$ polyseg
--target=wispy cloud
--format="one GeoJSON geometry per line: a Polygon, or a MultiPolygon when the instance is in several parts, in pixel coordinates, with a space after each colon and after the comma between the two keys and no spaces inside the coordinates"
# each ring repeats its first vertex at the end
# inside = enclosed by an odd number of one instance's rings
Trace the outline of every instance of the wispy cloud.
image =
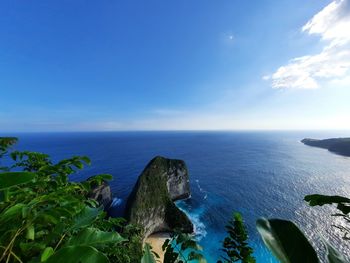
{"type": "Polygon", "coordinates": [[[273,74],[263,77],[264,80],[270,80],[273,88],[284,88],[307,89],[312,89],[319,88],[322,81],[327,81],[339,78],[347,77],[350,67],[350,0],[335,0],[318,13],[302,27],[301,31],[311,35],[318,35],[325,44],[321,52],[317,54],[303,56],[291,59],[287,64],[278,68],[273,74]]]}

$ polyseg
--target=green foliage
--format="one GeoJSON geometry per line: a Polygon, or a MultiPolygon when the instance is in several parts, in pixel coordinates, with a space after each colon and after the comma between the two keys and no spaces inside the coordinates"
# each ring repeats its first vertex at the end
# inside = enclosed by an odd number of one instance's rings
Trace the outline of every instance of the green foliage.
{"type": "Polygon", "coordinates": [[[16,162],[12,167],[12,168],[19,167],[23,168],[24,171],[37,171],[42,167],[44,167],[52,164],[50,160],[48,155],[42,153],[25,151],[23,152],[15,151],[11,153],[11,158],[16,162]]]}
{"type": "Polygon", "coordinates": [[[142,256],[141,263],[156,263],[155,257],[159,258],[159,257],[156,253],[152,251],[152,248],[147,242],[144,247],[143,258],[142,256]]]}
{"type": "MultiPolygon", "coordinates": [[[[349,217],[350,209],[350,199],[346,197],[338,196],[332,196],[316,194],[304,196],[304,200],[309,203],[310,206],[317,206],[330,205],[334,204],[340,212],[332,215],[333,216],[342,217],[345,224],[349,224],[350,220],[350,215],[349,217]]],[[[328,262],[333,263],[341,263],[348,262],[343,255],[339,252],[329,243],[325,242],[327,250],[327,256],[328,262]]],[[[350,235],[350,231],[349,227],[342,225],[331,225],[337,228],[344,233],[343,238],[345,240],[350,240],[349,233],[350,235]]]]}
{"type": "Polygon", "coordinates": [[[107,174],[100,174],[95,176],[94,176],[88,179],[87,181],[91,182],[90,183],[90,184],[95,185],[100,185],[105,181],[113,180],[112,179],[113,177],[111,175],[107,174]]]}
{"type": "Polygon", "coordinates": [[[43,252],[40,259],[40,262],[44,262],[48,260],[49,257],[53,254],[54,254],[54,249],[51,247],[46,247],[43,252]]]}
{"type": "Polygon", "coordinates": [[[0,172],[3,171],[8,171],[8,168],[6,167],[2,167],[1,164],[1,159],[8,154],[8,149],[18,141],[19,140],[15,137],[0,137],[0,172]]]}
{"type": "Polygon", "coordinates": [[[304,197],[304,200],[308,202],[310,206],[322,206],[326,204],[337,204],[337,209],[339,209],[342,213],[347,214],[350,212],[350,199],[345,197],[339,196],[330,196],[324,195],[314,194],[312,195],[308,195],[304,197]]]}
{"type": "Polygon", "coordinates": [[[74,221],[71,226],[72,231],[73,230],[76,230],[85,227],[90,226],[98,217],[101,213],[102,213],[103,209],[102,207],[95,208],[93,207],[85,206],[83,210],[78,214],[76,216],[74,219],[74,221]]]}
{"type": "MultiPolygon", "coordinates": [[[[344,220],[345,224],[349,224],[350,220],[350,215],[349,217],[350,209],[350,199],[345,197],[339,196],[330,196],[324,195],[315,194],[311,195],[304,196],[304,200],[308,202],[310,206],[319,206],[335,204],[337,209],[341,212],[339,213],[333,214],[332,216],[342,217],[344,220]]],[[[350,239],[349,234],[350,236],[350,228],[346,226],[342,225],[333,225],[333,227],[337,227],[340,231],[344,233],[343,238],[343,239],[348,240],[350,239]]]]}
{"type": "Polygon", "coordinates": [[[318,262],[318,258],[316,252],[303,234],[295,224],[289,221],[282,220],[278,219],[259,219],[257,222],[257,228],[265,244],[271,251],[281,262],[286,263],[298,263],[296,262],[314,263],[318,262]]]}
{"type": "Polygon", "coordinates": [[[161,249],[165,252],[164,257],[164,263],[185,263],[193,261],[191,260],[195,260],[201,263],[207,262],[203,256],[200,252],[202,249],[196,242],[189,234],[178,233],[174,233],[171,238],[166,240],[161,249]]]}
{"type": "Polygon", "coordinates": [[[9,148],[17,142],[19,140],[15,137],[0,137],[0,158],[1,158],[6,154],[7,154],[9,148]]]}
{"type": "Polygon", "coordinates": [[[84,229],[80,231],[77,235],[71,237],[66,244],[66,246],[85,245],[92,246],[96,247],[103,246],[109,243],[113,243],[117,244],[121,242],[127,241],[127,240],[123,238],[116,232],[107,232],[94,228],[84,228],[84,229]]]}
{"type": "Polygon", "coordinates": [[[49,263],[108,263],[109,261],[108,257],[104,254],[92,246],[68,246],[61,249],[52,255],[46,262],[49,263]]]}
{"type": "Polygon", "coordinates": [[[110,262],[107,256],[102,252],[104,247],[108,246],[110,244],[116,245],[127,240],[121,237],[118,233],[114,232],[105,232],[95,228],[85,228],[80,231],[75,235],[70,238],[62,247],[62,248],[53,253],[49,258],[47,262],[57,263],[60,262],[67,262],[64,258],[69,258],[73,262],[110,262]]]}
{"type": "MultiPolygon", "coordinates": [[[[237,213],[234,213],[226,228],[228,235],[223,242],[223,247],[222,251],[224,251],[227,256],[223,256],[223,260],[228,263],[240,261],[244,263],[256,263],[255,259],[252,254],[253,254],[253,249],[247,244],[248,236],[247,231],[242,218],[241,214],[237,213]]],[[[223,262],[220,259],[218,262],[219,263],[223,262]]]]}
{"type": "MultiPolygon", "coordinates": [[[[128,225],[121,219],[115,219],[107,218],[106,214],[96,201],[88,198],[92,185],[100,184],[105,178],[110,180],[111,176],[101,175],[81,183],[69,182],[68,177],[77,170],[83,168],[85,164],[90,164],[90,160],[83,156],[78,156],[55,163],[51,161],[48,155],[34,152],[20,152],[16,151],[9,154],[14,163],[10,167],[6,167],[6,172],[0,173],[0,262],[85,262],[116,262],[121,263],[138,262],[142,256],[140,230],[134,226],[128,225]],[[16,173],[10,170],[16,168],[16,173]]],[[[2,156],[8,153],[8,147],[13,144],[13,140],[0,140],[2,156]]]]}
{"type": "Polygon", "coordinates": [[[0,173],[0,190],[4,190],[4,189],[8,188],[22,184],[27,183],[31,181],[35,178],[36,174],[28,172],[3,172],[5,173],[0,173]]]}

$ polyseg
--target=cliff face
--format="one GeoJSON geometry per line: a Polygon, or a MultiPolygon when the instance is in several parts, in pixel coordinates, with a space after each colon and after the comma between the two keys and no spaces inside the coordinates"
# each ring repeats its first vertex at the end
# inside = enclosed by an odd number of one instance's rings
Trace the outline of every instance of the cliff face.
{"type": "Polygon", "coordinates": [[[189,180],[188,170],[184,161],[180,160],[176,160],[168,159],[163,158],[163,162],[167,171],[167,187],[170,197],[173,201],[188,198],[190,197],[190,193],[189,180]]]}
{"type": "Polygon", "coordinates": [[[320,140],[307,138],[300,141],[306,145],[322,148],[327,149],[332,152],[342,155],[346,156],[350,156],[350,138],[335,138],[320,140]]]}
{"type": "Polygon", "coordinates": [[[148,164],[140,176],[127,202],[127,217],[130,223],[141,225],[144,229],[144,237],[156,232],[165,231],[172,231],[178,229],[184,232],[189,233],[193,232],[193,225],[184,212],[177,208],[173,201],[179,199],[186,198],[190,196],[189,180],[187,168],[184,162],[180,160],[174,160],[161,157],[156,157],[148,164]]]}

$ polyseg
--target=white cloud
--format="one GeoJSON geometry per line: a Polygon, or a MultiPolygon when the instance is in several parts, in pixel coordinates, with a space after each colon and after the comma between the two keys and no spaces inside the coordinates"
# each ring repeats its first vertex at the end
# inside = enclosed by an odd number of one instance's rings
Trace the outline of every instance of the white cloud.
{"type": "Polygon", "coordinates": [[[350,22],[350,5],[348,0],[338,0],[332,2],[321,11],[312,18],[307,24],[303,26],[302,31],[306,32],[310,34],[316,34],[321,35],[322,39],[326,40],[337,41],[341,42],[350,40],[350,32],[349,28],[350,22]]]}
{"type": "Polygon", "coordinates": [[[337,79],[349,76],[350,62],[350,0],[335,0],[318,13],[302,27],[302,31],[310,35],[319,35],[325,43],[325,45],[320,53],[291,59],[288,64],[280,67],[271,75],[262,77],[265,80],[272,80],[272,88],[285,88],[308,89],[313,89],[318,88],[323,81],[328,81],[337,78],[337,79]]]}

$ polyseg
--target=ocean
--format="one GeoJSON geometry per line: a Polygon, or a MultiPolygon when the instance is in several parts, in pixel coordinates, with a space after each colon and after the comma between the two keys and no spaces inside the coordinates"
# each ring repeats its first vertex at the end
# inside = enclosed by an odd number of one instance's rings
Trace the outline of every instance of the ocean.
{"type": "Polygon", "coordinates": [[[115,177],[110,184],[114,195],[114,205],[112,213],[116,216],[123,215],[126,200],[138,177],[148,162],[157,155],[184,160],[189,168],[192,197],[187,200],[177,202],[177,205],[189,215],[196,227],[196,238],[203,249],[208,262],[215,262],[221,255],[220,248],[221,242],[225,236],[225,225],[234,211],[241,212],[248,227],[250,245],[254,248],[257,262],[277,262],[265,247],[255,228],[255,222],[259,217],[288,219],[296,223],[319,250],[324,251],[321,241],[323,237],[345,254],[350,254],[350,242],[342,240],[342,233],[330,225],[342,221],[330,215],[336,211],[333,207],[310,207],[302,200],[305,195],[314,193],[350,196],[350,158],[331,153],[326,150],[303,145],[300,140],[306,137],[323,138],[345,136],[350,137],[346,133],[302,131],[298,132],[107,132],[85,133],[32,133],[10,134],[18,136],[20,140],[15,149],[48,153],[55,161],[75,155],[85,155],[91,158],[92,165],[71,176],[71,180],[78,181],[83,180],[92,175],[102,173],[110,173],[115,177]]]}

